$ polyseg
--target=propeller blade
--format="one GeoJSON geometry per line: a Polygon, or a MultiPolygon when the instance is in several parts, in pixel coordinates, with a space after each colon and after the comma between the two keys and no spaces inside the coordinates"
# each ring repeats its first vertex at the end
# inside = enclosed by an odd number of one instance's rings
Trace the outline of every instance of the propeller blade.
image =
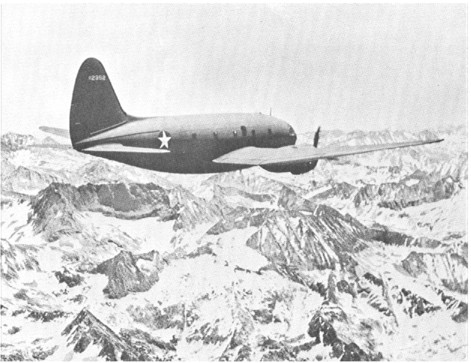
{"type": "Polygon", "coordinates": [[[314,136],[313,145],[313,146],[317,148],[318,142],[319,142],[320,132],[320,127],[319,127],[316,132],[314,136]]]}

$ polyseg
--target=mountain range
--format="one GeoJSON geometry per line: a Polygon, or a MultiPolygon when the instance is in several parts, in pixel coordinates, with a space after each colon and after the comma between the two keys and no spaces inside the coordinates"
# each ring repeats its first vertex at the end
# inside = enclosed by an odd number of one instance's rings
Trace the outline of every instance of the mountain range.
{"type": "MultiPolygon", "coordinates": [[[[303,175],[275,174],[256,168],[219,174],[197,175],[174,175],[140,169],[79,153],[49,137],[41,141],[29,135],[2,134],[1,247],[1,360],[10,360],[386,360],[467,360],[467,337],[468,250],[467,237],[467,147],[465,127],[446,130],[353,132],[323,131],[320,146],[336,144],[372,144],[441,136],[446,140],[440,144],[392,150],[319,162],[316,169],[303,175]]],[[[298,143],[310,143],[314,133],[300,135],[298,143]]]]}

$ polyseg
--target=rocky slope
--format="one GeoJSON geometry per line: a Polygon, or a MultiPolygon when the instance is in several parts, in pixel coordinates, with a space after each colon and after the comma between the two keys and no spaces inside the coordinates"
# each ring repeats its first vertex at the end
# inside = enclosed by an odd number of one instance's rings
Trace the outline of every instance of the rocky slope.
{"type": "Polygon", "coordinates": [[[71,350],[64,354],[59,354],[60,359],[66,356],[68,360],[85,359],[103,359],[108,361],[125,360],[123,361],[144,360],[135,353],[133,347],[125,341],[104,324],[89,311],[85,309],[78,314],[70,324],[66,326],[62,333],[66,338],[66,347],[71,350]]]}
{"type": "Polygon", "coordinates": [[[8,133],[1,136],[1,146],[3,152],[14,151],[21,149],[26,148],[39,142],[33,136],[29,135],[24,135],[13,133],[8,133]]]}
{"type": "Polygon", "coordinates": [[[157,252],[153,251],[147,254],[135,256],[131,253],[127,251],[121,251],[118,255],[104,262],[97,266],[96,272],[104,274],[108,277],[108,284],[103,291],[109,298],[120,298],[125,296],[131,292],[141,292],[149,290],[154,283],[158,281],[158,276],[159,256],[157,252]],[[137,264],[139,259],[150,260],[152,263],[150,274],[143,273],[137,264]]]}
{"type": "MultiPolygon", "coordinates": [[[[274,174],[255,168],[229,173],[195,176],[171,175],[134,168],[62,148],[48,140],[42,143],[28,136],[8,134],[2,137],[2,201],[1,239],[2,271],[0,313],[2,317],[1,360],[13,360],[345,360],[467,360],[467,146],[462,129],[433,132],[446,138],[445,142],[432,146],[395,150],[319,163],[317,169],[304,175],[274,174]]],[[[414,134],[388,130],[380,132],[323,131],[320,144],[393,142],[431,136],[430,131],[414,134]]],[[[300,136],[310,143],[313,135],[300,136]]]]}
{"type": "Polygon", "coordinates": [[[69,184],[51,183],[49,187],[41,191],[31,202],[32,209],[31,222],[36,233],[44,233],[48,240],[52,240],[63,234],[79,233],[82,228],[76,217],[76,211],[87,211],[96,212],[122,219],[139,219],[149,217],[155,217],[161,220],[170,220],[176,218],[176,213],[170,205],[168,196],[164,189],[154,184],[102,184],[98,185],[88,184],[77,188],[69,184]]]}

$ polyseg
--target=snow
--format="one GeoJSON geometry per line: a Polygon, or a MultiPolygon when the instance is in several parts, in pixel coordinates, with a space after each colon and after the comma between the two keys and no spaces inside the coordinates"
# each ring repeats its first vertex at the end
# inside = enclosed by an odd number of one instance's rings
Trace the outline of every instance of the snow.
{"type": "Polygon", "coordinates": [[[154,217],[145,218],[134,220],[119,219],[106,216],[100,213],[86,212],[82,221],[87,226],[94,226],[93,231],[97,239],[104,239],[114,235],[118,236],[124,232],[136,242],[136,247],[131,250],[136,253],[144,253],[153,250],[157,250],[162,253],[171,251],[173,248],[171,241],[175,233],[173,229],[174,221],[169,221],[163,222],[154,217]]]}
{"type": "Polygon", "coordinates": [[[446,312],[438,312],[433,315],[425,315],[411,319],[404,315],[400,315],[399,325],[400,329],[394,334],[390,335],[382,335],[378,337],[380,350],[382,351],[385,359],[396,361],[423,360],[454,361],[461,360],[465,360],[467,356],[467,337],[465,324],[456,324],[451,320],[446,312]]]}
{"type": "Polygon", "coordinates": [[[333,188],[329,185],[327,185],[322,187],[321,187],[314,190],[303,196],[306,199],[310,199],[321,193],[325,192],[332,189],[333,188]]]}
{"type": "Polygon", "coordinates": [[[87,349],[81,353],[76,352],[71,349],[67,346],[67,340],[62,336],[58,341],[58,345],[59,349],[55,351],[53,355],[50,356],[46,359],[49,361],[106,361],[105,357],[99,357],[99,354],[103,348],[99,345],[93,344],[88,345],[87,349]]]}
{"type": "MultiPolygon", "coordinates": [[[[293,254],[302,254],[310,240],[301,238],[302,243],[296,243],[289,227],[300,222],[300,217],[266,223],[263,228],[253,227],[235,229],[215,235],[206,234],[219,218],[182,229],[175,229],[175,220],[163,222],[153,217],[130,220],[116,218],[96,212],[76,211],[74,216],[83,228],[80,233],[60,236],[59,240],[47,241],[41,232],[33,229],[31,204],[15,196],[3,197],[1,226],[3,274],[14,268],[18,275],[1,281],[2,341],[7,355],[20,349],[31,360],[33,349],[58,347],[48,360],[98,360],[102,346],[92,344],[82,353],[73,352],[73,347],[61,333],[82,309],[86,308],[118,335],[125,329],[139,329],[155,338],[176,345],[173,360],[218,360],[223,353],[234,359],[240,346],[229,348],[230,340],[237,335],[252,351],[250,358],[256,361],[272,348],[260,347],[264,339],[272,339],[287,346],[313,342],[307,331],[312,318],[318,311],[339,313],[332,323],[338,336],[346,342],[354,342],[367,352],[371,347],[386,360],[467,360],[467,321],[458,323],[451,318],[459,311],[459,302],[467,303],[467,292],[451,290],[442,283],[445,278],[467,281],[467,266],[441,257],[454,253],[467,259],[467,145],[463,137],[450,132],[446,141],[438,145],[343,158],[338,161],[320,161],[314,171],[296,176],[287,173],[275,174],[256,168],[218,175],[172,175],[143,170],[81,154],[75,151],[49,148],[27,148],[12,152],[6,160],[15,167],[23,167],[66,183],[73,184],[123,182],[154,182],[169,191],[177,185],[195,197],[211,200],[217,187],[229,187],[232,192],[220,199],[230,207],[245,206],[244,213],[251,213],[250,208],[278,209],[276,194],[284,185],[307,200],[332,189],[332,183],[344,182],[357,187],[388,182],[401,182],[405,186],[418,185],[417,171],[457,179],[464,187],[449,198],[396,210],[381,208],[374,204],[355,206],[353,200],[335,196],[321,202],[352,216],[367,226],[378,224],[413,237],[426,237],[440,241],[439,247],[399,246],[368,240],[364,248],[351,253],[334,249],[324,235],[317,236],[316,248],[323,249],[321,258],[337,261],[352,261],[350,266],[337,265],[334,269],[301,270],[295,265],[288,266],[303,282],[276,271],[276,266],[259,252],[247,246],[246,241],[255,233],[273,236],[273,245],[266,248],[285,248],[286,261],[295,261],[293,254]],[[94,273],[96,265],[114,256],[124,249],[137,254],[157,250],[160,256],[158,280],[147,292],[131,292],[121,299],[110,299],[103,291],[108,284],[108,276],[94,273]],[[421,315],[410,315],[397,300],[402,288],[439,308],[421,315]],[[424,255],[425,270],[414,277],[405,270],[402,262],[413,252],[424,255]],[[54,273],[64,268],[84,278],[82,283],[72,287],[58,281],[54,273]],[[356,295],[340,291],[336,284],[342,281],[356,286],[358,279],[370,289],[356,295]],[[61,311],[64,315],[48,322],[32,319],[31,312],[61,311]],[[335,304],[303,283],[330,288],[335,296],[335,304]],[[451,307],[446,305],[437,292],[437,287],[456,300],[451,307]],[[367,272],[384,282],[384,287],[369,283],[364,276],[367,272]],[[271,195],[273,200],[260,202],[250,197],[250,193],[271,195]],[[393,316],[387,315],[377,307],[392,310],[393,316]],[[21,329],[15,333],[7,332],[14,327],[21,329]],[[287,241],[287,247],[276,242],[287,241]]],[[[352,143],[372,143],[421,136],[404,133],[385,132],[343,134],[324,143],[350,139],[352,143]]],[[[332,360],[332,347],[319,344],[298,354],[296,359],[332,360]]],[[[25,176],[11,184],[34,196],[38,192],[34,174],[29,181],[25,176]]],[[[331,233],[351,233],[347,225],[331,233]]]]}
{"type": "Polygon", "coordinates": [[[254,227],[249,228],[238,230],[233,230],[219,235],[216,244],[212,249],[219,258],[230,266],[238,267],[252,271],[256,271],[270,263],[265,257],[246,245],[246,242],[251,235],[258,230],[254,227]]]}
{"type": "Polygon", "coordinates": [[[420,181],[417,179],[410,179],[405,182],[405,183],[407,186],[411,186],[416,184],[420,181]]]}
{"type": "Polygon", "coordinates": [[[1,225],[0,232],[1,238],[5,239],[10,240],[19,229],[24,226],[28,224],[28,215],[30,212],[30,205],[25,202],[21,203],[15,202],[10,206],[2,206],[1,213],[1,225]]]}

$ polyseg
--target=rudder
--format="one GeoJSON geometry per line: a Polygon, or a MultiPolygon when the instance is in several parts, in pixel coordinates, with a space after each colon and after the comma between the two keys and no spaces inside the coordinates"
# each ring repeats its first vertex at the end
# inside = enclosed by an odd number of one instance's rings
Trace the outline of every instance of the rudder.
{"type": "Polygon", "coordinates": [[[117,98],[107,74],[102,64],[99,60],[92,58],[88,58],[83,63],[80,68],[75,82],[70,113],[70,135],[73,147],[78,142],[84,139],[119,125],[126,122],[127,116],[123,110],[117,98]]]}

